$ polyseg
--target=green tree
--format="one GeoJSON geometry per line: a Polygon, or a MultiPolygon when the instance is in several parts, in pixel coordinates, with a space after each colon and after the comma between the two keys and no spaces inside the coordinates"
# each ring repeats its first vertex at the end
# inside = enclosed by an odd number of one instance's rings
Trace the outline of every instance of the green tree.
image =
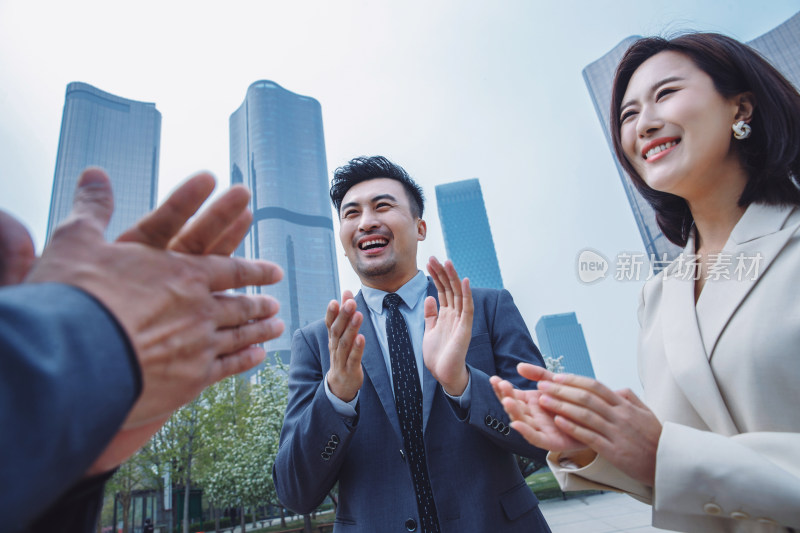
{"type": "Polygon", "coordinates": [[[235,415],[230,423],[219,427],[219,431],[211,440],[212,444],[206,450],[209,457],[213,457],[212,466],[205,471],[203,481],[206,496],[218,507],[241,507],[243,524],[246,508],[253,510],[262,504],[278,502],[272,479],[272,468],[277,450],[288,394],[285,372],[282,368],[268,365],[255,375],[255,385],[226,385],[228,402],[219,402],[221,412],[235,415]],[[247,392],[246,396],[230,394],[239,388],[247,392]],[[239,401],[243,396],[247,402],[239,401]]]}
{"type": "MultiPolygon", "coordinates": [[[[127,461],[121,465],[117,471],[107,483],[104,490],[106,496],[119,503],[123,515],[117,519],[123,522],[122,533],[128,533],[130,518],[130,513],[133,491],[154,488],[158,485],[149,461],[146,455],[140,450],[127,461]]],[[[111,515],[113,518],[113,506],[111,506],[111,515]]],[[[115,530],[117,524],[112,524],[115,530]]]]}

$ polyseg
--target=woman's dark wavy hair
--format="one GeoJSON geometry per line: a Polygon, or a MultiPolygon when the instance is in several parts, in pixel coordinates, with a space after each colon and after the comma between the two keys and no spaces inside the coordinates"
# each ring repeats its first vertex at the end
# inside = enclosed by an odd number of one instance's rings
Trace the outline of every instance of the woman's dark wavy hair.
{"type": "Polygon", "coordinates": [[[663,51],[674,51],[686,56],[712,79],[716,89],[722,96],[729,98],[745,92],[753,93],[755,105],[751,121],[752,133],[748,139],[733,143],[748,177],[748,181],[737,203],[744,208],[753,202],[777,205],[800,204],[800,192],[797,181],[800,171],[800,95],[790,82],[753,49],[729,37],[714,33],[691,33],[668,39],[653,37],[638,40],[627,50],[617,69],[612,91],[610,122],[613,145],[618,159],[638,190],[655,210],[657,223],[666,237],[674,243],[685,247],[693,221],[687,202],[682,197],[654,190],[647,185],[624,155],[620,137],[620,107],[632,75],[649,58],[663,51]]]}

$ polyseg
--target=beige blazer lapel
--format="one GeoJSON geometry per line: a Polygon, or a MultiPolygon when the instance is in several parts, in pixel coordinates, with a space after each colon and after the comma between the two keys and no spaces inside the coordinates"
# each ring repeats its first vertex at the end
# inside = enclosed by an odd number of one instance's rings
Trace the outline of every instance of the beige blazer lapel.
{"type": "Polygon", "coordinates": [[[691,236],[683,253],[663,272],[662,287],[663,304],[660,315],[665,355],[670,371],[677,385],[700,416],[712,431],[726,435],[732,435],[738,432],[721,395],[711,369],[698,324],[694,299],[694,281],[692,276],[682,275],[681,271],[694,253],[694,236],[691,236]]]}
{"type": "Polygon", "coordinates": [[[697,303],[697,315],[702,338],[709,359],[712,358],[718,340],[731,318],[751,291],[768,270],[770,265],[800,226],[797,222],[787,225],[787,220],[796,208],[792,207],[751,204],[735,227],[721,254],[718,273],[723,274],[717,279],[708,279],[697,303]]]}

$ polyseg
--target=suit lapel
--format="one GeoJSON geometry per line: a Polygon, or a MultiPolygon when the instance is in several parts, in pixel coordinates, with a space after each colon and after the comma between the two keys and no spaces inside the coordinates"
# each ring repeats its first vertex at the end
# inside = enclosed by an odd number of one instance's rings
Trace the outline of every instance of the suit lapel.
{"type": "Polygon", "coordinates": [[[791,207],[781,207],[751,204],[733,230],[724,250],[723,257],[730,260],[728,279],[720,279],[707,282],[697,304],[697,315],[703,342],[710,360],[718,340],[733,315],[750,292],[769,268],[770,264],[785,246],[798,227],[797,223],[782,228],[793,211],[791,207]],[[752,271],[746,272],[752,266],[752,271]]]}
{"type": "MultiPolygon", "coordinates": [[[[663,308],[660,314],[666,359],[676,382],[690,402],[712,431],[726,435],[739,433],[718,388],[711,366],[710,360],[719,337],[745,297],[763,275],[775,257],[800,226],[800,222],[779,230],[794,209],[752,204],[732,232],[727,248],[731,250],[734,256],[730,271],[732,281],[707,281],[696,308],[694,298],[694,280],[681,278],[677,273],[681,266],[678,259],[664,271],[663,286],[663,308]],[[757,253],[761,255],[757,279],[738,281],[733,274],[735,258],[740,252],[746,257],[757,253]]],[[[694,254],[695,244],[691,236],[683,255],[694,254]]]]}
{"type": "MultiPolygon", "coordinates": [[[[423,434],[424,434],[432,407],[435,394],[436,395],[438,383],[424,364],[424,359],[423,362],[423,434]]],[[[429,278],[428,285],[428,296],[432,296],[437,299],[437,306],[438,304],[438,294],[432,281],[429,278]]]]}
{"type": "MultiPolygon", "coordinates": [[[[660,316],[666,360],[677,384],[690,402],[712,431],[726,435],[730,435],[738,433],[719,391],[706,354],[698,325],[694,299],[694,280],[681,277],[678,273],[681,263],[680,257],[663,272],[663,304],[660,316]]],[[[690,238],[683,255],[694,252],[694,238],[690,238]]]]}
{"type": "Polygon", "coordinates": [[[373,326],[369,309],[360,291],[355,298],[357,305],[357,310],[361,312],[364,318],[360,330],[365,338],[365,348],[362,360],[362,364],[366,376],[372,383],[390,423],[401,443],[402,435],[395,405],[393,392],[380,346],[373,326]]]}

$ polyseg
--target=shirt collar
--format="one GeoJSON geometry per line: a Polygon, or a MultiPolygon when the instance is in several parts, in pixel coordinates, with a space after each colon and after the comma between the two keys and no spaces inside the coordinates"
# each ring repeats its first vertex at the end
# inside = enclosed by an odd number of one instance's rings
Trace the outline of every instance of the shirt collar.
{"type": "MultiPolygon", "coordinates": [[[[395,292],[411,310],[419,303],[423,295],[427,293],[428,281],[423,272],[418,270],[417,274],[399,289],[395,292]]],[[[367,287],[362,285],[361,291],[365,301],[372,312],[378,315],[382,315],[383,311],[383,301],[385,296],[390,293],[378,289],[367,287]]]]}

